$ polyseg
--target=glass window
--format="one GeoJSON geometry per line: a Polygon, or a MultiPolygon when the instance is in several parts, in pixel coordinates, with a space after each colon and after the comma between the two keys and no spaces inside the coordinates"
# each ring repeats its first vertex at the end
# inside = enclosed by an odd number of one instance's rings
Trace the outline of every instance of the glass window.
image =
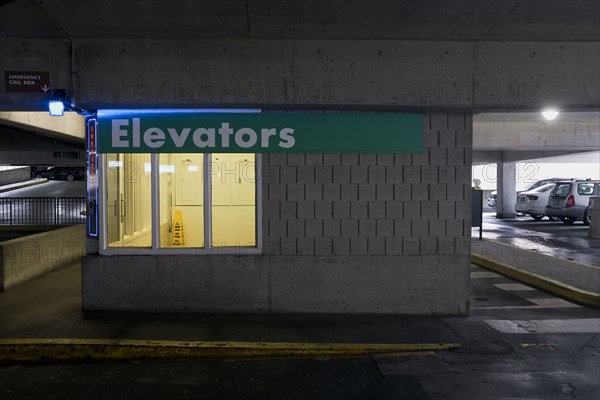
{"type": "Polygon", "coordinates": [[[106,215],[108,236],[107,241],[108,247],[151,247],[152,243],[151,230],[151,214],[152,209],[151,198],[151,163],[150,154],[106,154],[106,161],[107,176],[106,189],[107,213],[106,215]]]}
{"type": "Polygon", "coordinates": [[[104,156],[106,169],[105,212],[106,241],[108,248],[136,248],[161,249],[193,248],[197,249],[257,247],[256,154],[225,154],[177,153],[152,156],[148,154],[108,154],[104,156]],[[156,225],[152,226],[154,217],[156,225]]]}
{"type": "Polygon", "coordinates": [[[581,195],[592,195],[594,190],[594,184],[592,183],[583,183],[578,185],[578,194],[581,195]]]}
{"type": "Polygon", "coordinates": [[[555,187],[554,192],[555,195],[561,197],[566,197],[570,191],[571,187],[571,183],[566,183],[562,184],[559,184],[555,187]]]}
{"type": "Polygon", "coordinates": [[[159,227],[160,231],[160,247],[204,247],[204,158],[203,154],[160,154],[159,159],[159,183],[160,193],[159,197],[160,209],[159,227]]]}
{"type": "Polygon", "coordinates": [[[256,165],[254,154],[213,154],[210,171],[211,175],[212,205],[212,247],[252,247],[256,245],[256,179],[255,175],[256,165]]]}

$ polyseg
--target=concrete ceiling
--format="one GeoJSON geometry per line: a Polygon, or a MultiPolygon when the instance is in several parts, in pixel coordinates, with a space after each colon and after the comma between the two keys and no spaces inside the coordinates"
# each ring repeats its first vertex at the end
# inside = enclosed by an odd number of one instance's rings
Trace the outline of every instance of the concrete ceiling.
{"type": "Polygon", "coordinates": [[[532,123],[557,124],[565,122],[574,123],[581,123],[600,124],[600,112],[596,111],[597,112],[562,112],[552,121],[548,121],[538,112],[524,112],[520,113],[516,112],[512,113],[485,113],[475,114],[473,118],[474,123],[532,123]]]}
{"type": "Polygon", "coordinates": [[[0,35],[7,37],[50,37],[65,38],[65,31],[46,13],[50,11],[73,38],[253,38],[276,39],[338,39],[500,41],[600,41],[600,0],[505,0],[501,1],[475,0],[454,1],[424,0],[202,0],[195,1],[183,0],[95,0],[77,1],[55,0],[0,0],[0,35]]]}
{"type": "Polygon", "coordinates": [[[600,148],[600,112],[562,112],[552,121],[545,120],[540,112],[532,113],[487,113],[475,114],[473,118],[473,164],[481,164],[504,161],[512,161],[535,160],[547,162],[572,162],[576,160],[584,162],[585,156],[580,154],[592,152],[589,159],[597,160],[600,148]],[[580,153],[577,157],[572,156],[576,153],[580,153]]]}
{"type": "MultiPolygon", "coordinates": [[[[594,42],[600,42],[600,0],[460,0],[454,1],[430,0],[158,0],[0,0],[0,37],[15,38],[67,38],[67,33],[74,39],[116,39],[120,38],[167,39],[219,38],[252,39],[411,40],[435,41],[594,42]]],[[[554,124],[545,122],[539,113],[481,114],[474,115],[474,136],[480,136],[479,128],[489,133],[474,149],[501,152],[507,149],[525,150],[535,148],[545,152],[581,151],[591,143],[595,146],[600,118],[599,112],[561,113],[554,124]],[[573,136],[577,143],[566,150],[575,140],[548,142],[548,136],[563,138],[584,132],[587,142],[581,145],[581,136],[573,136]],[[530,140],[526,144],[509,142],[520,129],[524,132],[522,141],[530,140]],[[493,142],[497,136],[507,137],[506,143],[493,142]]],[[[519,53],[515,61],[522,62],[523,55],[519,53]]],[[[550,62],[559,62],[549,57],[550,62]]]]}

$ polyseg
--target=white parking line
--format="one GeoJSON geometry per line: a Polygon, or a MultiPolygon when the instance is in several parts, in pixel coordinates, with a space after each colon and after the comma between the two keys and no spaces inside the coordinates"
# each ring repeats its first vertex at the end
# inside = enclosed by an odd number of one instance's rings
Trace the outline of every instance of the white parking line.
{"type": "Polygon", "coordinates": [[[491,272],[481,272],[477,271],[475,272],[471,272],[471,278],[498,278],[502,277],[501,275],[491,272]]]}
{"type": "Polygon", "coordinates": [[[492,328],[502,333],[519,334],[542,333],[540,334],[559,333],[600,333],[600,318],[593,318],[591,319],[578,319],[556,320],[485,320],[484,322],[492,328]]]}
{"type": "Polygon", "coordinates": [[[550,308],[572,308],[581,307],[580,305],[558,298],[527,298],[526,300],[543,307],[550,308]]]}
{"type": "Polygon", "coordinates": [[[493,285],[503,290],[510,291],[531,291],[536,290],[536,289],[526,285],[519,283],[509,283],[505,284],[495,284],[493,285]]]}

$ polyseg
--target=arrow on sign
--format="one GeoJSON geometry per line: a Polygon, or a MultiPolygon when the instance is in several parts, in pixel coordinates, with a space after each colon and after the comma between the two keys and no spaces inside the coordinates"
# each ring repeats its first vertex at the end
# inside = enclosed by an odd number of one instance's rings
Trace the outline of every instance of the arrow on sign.
{"type": "Polygon", "coordinates": [[[41,88],[44,92],[48,92],[46,91],[50,90],[50,87],[46,85],[42,86],[41,88]]]}

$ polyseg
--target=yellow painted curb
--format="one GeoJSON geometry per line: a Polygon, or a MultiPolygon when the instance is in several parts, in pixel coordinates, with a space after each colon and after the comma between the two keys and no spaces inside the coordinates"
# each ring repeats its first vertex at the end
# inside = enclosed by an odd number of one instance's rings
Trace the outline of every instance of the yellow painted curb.
{"type": "Polygon", "coordinates": [[[568,300],[583,305],[598,308],[600,308],[600,294],[579,289],[567,284],[545,277],[536,274],[523,271],[509,265],[500,262],[494,261],[479,255],[472,253],[471,258],[472,263],[482,267],[512,278],[537,288],[551,293],[568,300]]]}
{"type": "Polygon", "coordinates": [[[0,360],[9,361],[67,360],[124,359],[170,359],[193,358],[237,358],[260,357],[311,356],[351,356],[388,353],[419,353],[446,350],[459,347],[458,343],[390,344],[331,343],[290,343],[268,342],[206,342],[184,341],[126,340],[64,339],[0,339],[0,360]]]}

